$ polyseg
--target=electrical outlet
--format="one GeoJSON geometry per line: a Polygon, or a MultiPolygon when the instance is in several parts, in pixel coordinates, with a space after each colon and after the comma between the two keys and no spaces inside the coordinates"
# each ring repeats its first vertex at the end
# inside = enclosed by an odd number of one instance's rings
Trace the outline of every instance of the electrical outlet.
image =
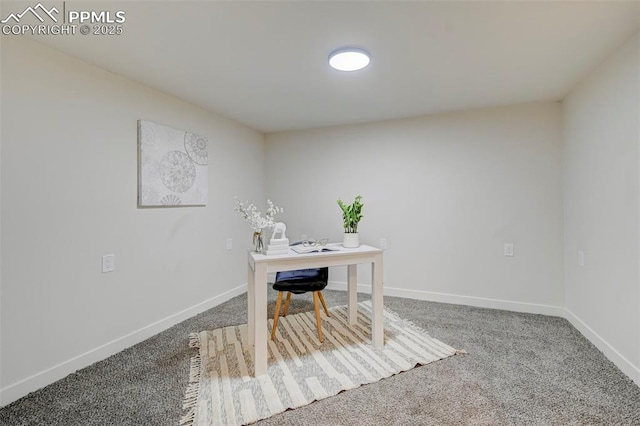
{"type": "Polygon", "coordinates": [[[585,262],[584,251],[580,250],[578,252],[578,266],[583,267],[585,266],[585,262]]]}
{"type": "Polygon", "coordinates": [[[388,246],[387,238],[380,238],[380,248],[383,250],[387,250],[388,246]]]}
{"type": "Polygon", "coordinates": [[[506,256],[510,257],[514,256],[514,244],[512,243],[505,243],[504,246],[504,256],[506,256]]]}
{"type": "Polygon", "coordinates": [[[113,272],[115,269],[115,258],[114,254],[110,254],[106,255],[102,255],[102,273],[113,272]]]}
{"type": "Polygon", "coordinates": [[[225,248],[227,251],[232,250],[233,244],[233,242],[231,238],[228,238],[226,241],[226,248],[225,248]]]}

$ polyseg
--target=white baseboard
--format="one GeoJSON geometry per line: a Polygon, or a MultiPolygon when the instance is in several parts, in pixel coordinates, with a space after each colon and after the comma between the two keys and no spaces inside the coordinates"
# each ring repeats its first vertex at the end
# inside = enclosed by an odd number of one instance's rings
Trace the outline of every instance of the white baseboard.
{"type": "Polygon", "coordinates": [[[568,309],[565,308],[565,318],[592,343],[612,362],[625,374],[639,386],[640,386],[640,369],[634,365],[583,321],[568,309]]]}
{"type": "Polygon", "coordinates": [[[190,307],[105,344],[77,356],[4,388],[0,389],[0,408],[32,392],[57,381],[74,372],[106,358],[147,339],[191,317],[207,310],[247,291],[247,285],[243,284],[226,292],[190,307]]]}
{"type": "MultiPolygon", "coordinates": [[[[464,305],[486,308],[506,310],[518,312],[540,314],[554,316],[564,317],[564,308],[557,306],[496,299],[451,294],[399,288],[384,286],[384,296],[390,296],[445,303],[464,305]]],[[[347,282],[342,282],[330,281],[327,287],[329,289],[346,291],[347,287],[347,282]]],[[[371,284],[358,284],[358,292],[371,293],[371,284]]]]}
{"type": "MultiPolygon", "coordinates": [[[[566,319],[588,340],[592,343],[612,362],[633,381],[640,386],[640,369],[634,365],[584,322],[568,309],[558,306],[485,298],[424,291],[389,287],[384,286],[384,295],[430,301],[512,311],[562,317],[566,319]]],[[[329,289],[347,291],[347,282],[330,281],[327,287],[329,289]]],[[[371,284],[358,284],[358,292],[371,293],[371,284]]]]}

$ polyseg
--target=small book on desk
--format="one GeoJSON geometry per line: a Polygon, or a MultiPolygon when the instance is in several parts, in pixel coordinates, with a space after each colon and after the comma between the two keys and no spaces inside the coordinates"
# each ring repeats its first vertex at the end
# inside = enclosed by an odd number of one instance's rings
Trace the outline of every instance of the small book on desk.
{"type": "Polygon", "coordinates": [[[315,252],[336,251],[340,250],[340,246],[324,245],[310,245],[306,246],[302,244],[294,245],[290,246],[290,248],[297,253],[302,254],[315,252]]]}

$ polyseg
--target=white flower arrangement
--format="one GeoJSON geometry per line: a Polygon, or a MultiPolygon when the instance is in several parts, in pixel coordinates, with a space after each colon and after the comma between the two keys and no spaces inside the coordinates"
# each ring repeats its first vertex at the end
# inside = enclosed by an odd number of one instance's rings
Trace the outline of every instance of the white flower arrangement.
{"type": "Polygon", "coordinates": [[[273,227],[275,223],[274,219],[275,215],[284,211],[282,207],[275,206],[271,200],[267,199],[268,208],[266,211],[264,218],[261,212],[258,211],[256,206],[248,202],[244,203],[240,202],[237,196],[234,198],[236,202],[235,211],[239,212],[252,229],[256,232],[261,232],[264,228],[273,227]]]}

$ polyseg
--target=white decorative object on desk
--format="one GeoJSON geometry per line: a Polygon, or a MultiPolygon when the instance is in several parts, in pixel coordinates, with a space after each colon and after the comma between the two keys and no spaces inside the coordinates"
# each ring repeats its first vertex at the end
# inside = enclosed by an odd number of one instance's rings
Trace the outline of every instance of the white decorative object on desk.
{"type": "Polygon", "coordinates": [[[279,240],[287,239],[286,234],[286,224],[282,222],[276,222],[273,227],[273,231],[271,239],[272,241],[277,239],[277,234],[279,233],[280,235],[279,240]]]}
{"type": "Polygon", "coordinates": [[[289,241],[286,237],[286,227],[285,223],[281,222],[276,222],[273,227],[273,233],[265,254],[268,255],[272,255],[287,254],[289,251],[289,241]]]}
{"type": "Polygon", "coordinates": [[[270,245],[267,249],[265,253],[267,255],[277,255],[288,254],[289,252],[289,246],[287,245],[283,246],[283,248],[275,248],[270,245]]]}

